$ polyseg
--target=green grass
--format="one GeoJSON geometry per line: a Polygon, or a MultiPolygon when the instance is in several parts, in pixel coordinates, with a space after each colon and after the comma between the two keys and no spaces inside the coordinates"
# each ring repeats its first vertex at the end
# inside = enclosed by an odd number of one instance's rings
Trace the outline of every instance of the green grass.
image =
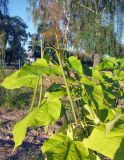
{"type": "MultiPolygon", "coordinates": [[[[24,87],[20,89],[12,90],[8,90],[2,87],[0,87],[0,107],[4,107],[8,109],[18,108],[19,109],[28,109],[30,106],[32,95],[32,90],[30,89],[28,89],[24,87]]],[[[4,69],[1,68],[0,71],[0,84],[6,77],[7,76],[9,75],[14,72],[12,70],[4,69]]]]}

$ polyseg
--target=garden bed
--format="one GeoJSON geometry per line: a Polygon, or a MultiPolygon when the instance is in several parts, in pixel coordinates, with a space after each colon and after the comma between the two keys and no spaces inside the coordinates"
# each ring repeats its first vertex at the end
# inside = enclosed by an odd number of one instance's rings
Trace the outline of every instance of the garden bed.
{"type": "Polygon", "coordinates": [[[10,110],[5,110],[4,108],[0,108],[0,160],[39,160],[43,159],[43,157],[41,153],[41,147],[43,143],[50,135],[53,132],[52,129],[49,131],[49,134],[45,133],[42,127],[28,129],[28,132],[25,140],[21,146],[22,147],[19,147],[17,151],[13,153],[14,142],[13,141],[12,130],[15,123],[17,121],[24,116],[27,112],[28,111],[13,109],[15,110],[8,111],[10,110]]]}

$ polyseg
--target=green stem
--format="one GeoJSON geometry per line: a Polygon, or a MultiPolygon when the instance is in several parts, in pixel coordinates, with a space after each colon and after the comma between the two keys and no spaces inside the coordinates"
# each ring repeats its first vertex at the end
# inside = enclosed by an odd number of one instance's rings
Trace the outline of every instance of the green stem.
{"type": "Polygon", "coordinates": [[[53,49],[55,52],[57,56],[60,66],[62,74],[66,88],[66,89],[69,99],[72,110],[72,111],[74,118],[76,124],[77,124],[77,120],[75,111],[73,102],[69,88],[69,87],[64,71],[63,66],[61,61],[60,56],[55,48],[51,47],[46,47],[43,52],[45,52],[46,49],[53,49]]]}
{"type": "Polygon", "coordinates": [[[39,80],[38,78],[36,85],[34,89],[34,92],[31,105],[29,112],[31,112],[34,105],[36,94],[38,86],[39,80]]]}
{"type": "MultiPolygon", "coordinates": [[[[55,52],[58,59],[62,74],[66,88],[66,89],[70,103],[72,110],[72,111],[76,125],[77,125],[77,121],[76,114],[74,107],[74,106],[71,94],[69,89],[69,85],[65,75],[62,63],[60,56],[60,51],[59,53],[56,49],[56,52],[55,52]]],[[[60,49],[59,41],[58,36],[56,31],[55,37],[56,35],[56,40],[57,48],[60,49]]]]}
{"type": "Polygon", "coordinates": [[[62,72],[63,80],[64,78],[64,83],[65,83],[68,96],[72,110],[75,121],[76,125],[77,124],[77,120],[76,115],[74,108],[74,106],[73,102],[69,88],[69,86],[66,78],[62,64],[60,57],[60,56],[56,50],[56,53],[60,66],[62,72]]]}
{"type": "MultiPolygon", "coordinates": [[[[43,76],[41,76],[40,81],[41,86],[40,89],[40,93],[38,105],[38,109],[40,107],[41,99],[42,101],[43,89],[43,76]]],[[[42,50],[42,38],[41,41],[41,60],[43,58],[44,54],[44,52],[42,50]]]]}
{"type": "Polygon", "coordinates": [[[41,84],[40,89],[40,93],[38,105],[38,109],[40,107],[41,99],[42,101],[43,88],[43,77],[41,75],[40,82],[40,86],[41,84]]]}
{"type": "Polygon", "coordinates": [[[42,48],[43,40],[41,38],[41,58],[43,58],[44,54],[43,56],[42,48]]]}

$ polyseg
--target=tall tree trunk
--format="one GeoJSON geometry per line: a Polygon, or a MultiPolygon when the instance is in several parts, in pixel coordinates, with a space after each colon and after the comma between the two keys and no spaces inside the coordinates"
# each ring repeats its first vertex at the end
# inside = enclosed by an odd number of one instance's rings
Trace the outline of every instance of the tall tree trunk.
{"type": "Polygon", "coordinates": [[[94,54],[93,67],[96,67],[101,61],[101,54],[97,53],[94,54]]]}

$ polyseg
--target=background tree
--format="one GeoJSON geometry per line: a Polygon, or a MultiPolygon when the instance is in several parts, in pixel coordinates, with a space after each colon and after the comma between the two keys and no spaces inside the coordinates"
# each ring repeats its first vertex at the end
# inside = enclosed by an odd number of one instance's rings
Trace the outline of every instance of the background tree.
{"type": "Polygon", "coordinates": [[[1,43],[0,48],[0,61],[4,67],[5,56],[6,42],[7,36],[5,30],[6,30],[6,26],[8,23],[8,15],[7,17],[8,9],[8,0],[0,0],[0,45],[1,43]]]}
{"type": "Polygon", "coordinates": [[[75,35],[73,38],[73,44],[74,46],[87,51],[95,54],[95,60],[97,56],[98,60],[99,58],[98,53],[103,54],[113,55],[117,57],[122,55],[122,47],[118,40],[119,39],[121,39],[122,35],[122,30],[119,29],[122,24],[121,25],[122,21],[119,16],[123,13],[122,11],[121,2],[117,3],[117,1],[107,1],[99,0],[93,1],[89,0],[89,1],[84,0],[76,1],[72,0],[70,4],[71,23],[70,30],[73,35],[75,35]],[[114,20],[117,19],[116,21],[114,20]]]}
{"type": "Polygon", "coordinates": [[[26,42],[28,37],[28,33],[26,32],[27,26],[24,22],[20,17],[10,17],[8,26],[7,29],[8,27],[7,33],[8,37],[7,41],[8,43],[8,47],[7,51],[6,60],[8,64],[9,65],[10,65],[12,61],[17,61],[19,59],[23,61],[25,56],[26,56],[25,53],[24,47],[25,43],[26,42]]]}
{"type": "MultiPolygon", "coordinates": [[[[24,22],[20,17],[12,17],[7,14],[8,12],[8,0],[0,0],[0,45],[0,58],[3,64],[4,62],[5,64],[5,59],[9,66],[13,60],[13,62],[14,62],[18,60],[18,59],[23,60],[26,55],[25,54],[24,45],[28,37],[28,35],[26,31],[27,27],[27,26],[24,22]]],[[[3,65],[4,67],[4,64],[3,65]]]]}
{"type": "Polygon", "coordinates": [[[36,58],[40,58],[41,56],[41,49],[40,42],[40,38],[39,34],[35,34],[31,35],[31,41],[29,43],[28,47],[28,51],[32,52],[31,53],[31,57],[33,57],[36,61],[36,58]]]}
{"type": "Polygon", "coordinates": [[[4,15],[6,15],[8,12],[8,2],[10,1],[6,0],[0,0],[0,12],[4,15]]]}
{"type": "MultiPolygon", "coordinates": [[[[51,1],[37,0],[39,1],[33,0],[35,1],[29,0],[29,5],[28,9],[32,14],[33,19],[35,24],[37,24],[37,31],[39,35],[42,35],[39,37],[44,37],[41,39],[41,43],[43,47],[43,48],[48,47],[52,47],[61,48],[59,47],[65,48],[67,47],[67,35],[65,31],[65,29],[68,24],[68,23],[65,6],[67,4],[63,3],[65,1],[57,1],[53,0],[51,1]],[[59,46],[57,44],[56,35],[59,42],[59,46]]],[[[46,55],[46,53],[50,55],[54,61],[56,61],[56,57],[53,50],[49,49],[46,49],[45,53],[46,55]]]]}
{"type": "Polygon", "coordinates": [[[104,0],[93,0],[95,1],[89,0],[63,0],[59,1],[55,0],[50,1],[38,0],[39,1],[33,0],[29,0],[30,4],[30,8],[34,22],[41,24],[41,32],[44,36],[48,38],[56,32],[60,37],[60,42],[62,45],[62,38],[67,49],[72,48],[75,50],[80,51],[84,50],[95,55],[102,54],[115,55],[113,56],[119,57],[123,56],[123,52],[121,44],[123,25],[121,17],[122,17],[124,8],[123,1],[119,0],[120,1],[112,0],[108,1],[104,0]]]}

